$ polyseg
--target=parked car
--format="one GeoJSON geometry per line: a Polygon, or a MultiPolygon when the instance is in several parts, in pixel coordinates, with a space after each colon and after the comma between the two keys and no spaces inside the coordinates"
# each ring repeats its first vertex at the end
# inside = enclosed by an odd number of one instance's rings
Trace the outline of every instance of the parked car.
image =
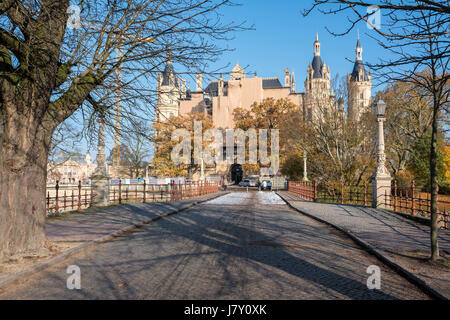
{"type": "Polygon", "coordinates": [[[270,180],[263,180],[260,185],[259,189],[263,191],[266,190],[270,190],[271,192],[272,188],[272,184],[270,180]]]}
{"type": "Polygon", "coordinates": [[[246,179],[242,180],[240,183],[239,181],[239,186],[250,186],[250,181],[249,179],[246,179]]]}

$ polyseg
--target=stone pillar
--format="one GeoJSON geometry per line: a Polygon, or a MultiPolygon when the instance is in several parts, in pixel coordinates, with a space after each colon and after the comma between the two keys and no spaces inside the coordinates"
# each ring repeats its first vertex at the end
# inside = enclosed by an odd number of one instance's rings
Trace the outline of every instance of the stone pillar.
{"type": "Polygon", "coordinates": [[[392,179],[385,165],[386,161],[386,156],[384,150],[384,132],[383,123],[385,119],[384,116],[384,109],[383,112],[378,112],[377,118],[378,126],[378,140],[377,163],[377,167],[372,177],[372,181],[373,189],[372,193],[373,199],[372,206],[375,208],[385,208],[389,207],[385,204],[385,194],[391,195],[391,181],[392,179]]]}
{"type": "Polygon", "coordinates": [[[91,177],[91,186],[94,196],[92,203],[97,206],[109,206],[109,182],[110,178],[107,173],[105,163],[105,157],[104,130],[104,123],[101,119],[99,122],[98,153],[97,154],[97,167],[91,177]]]}
{"type": "Polygon", "coordinates": [[[303,181],[305,181],[305,182],[309,181],[307,177],[307,154],[305,150],[303,153],[304,164],[303,181]]]}
{"type": "Polygon", "coordinates": [[[201,92],[203,91],[202,86],[202,74],[197,74],[196,77],[196,92],[201,92]]]}

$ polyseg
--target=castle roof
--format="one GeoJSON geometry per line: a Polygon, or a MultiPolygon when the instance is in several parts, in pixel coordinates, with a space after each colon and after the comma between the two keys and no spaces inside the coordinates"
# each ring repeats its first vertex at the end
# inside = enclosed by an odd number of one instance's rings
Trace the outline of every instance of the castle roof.
{"type": "MultiPolygon", "coordinates": [[[[283,87],[278,78],[270,78],[266,79],[262,79],[262,85],[263,89],[282,88],[284,88],[283,87]]],[[[208,85],[204,90],[204,92],[208,93],[214,96],[218,94],[218,81],[213,81],[208,84],[208,85]]],[[[228,88],[228,81],[223,81],[224,83],[224,88],[228,88]]]]}
{"type": "Polygon", "coordinates": [[[263,89],[276,88],[281,88],[283,87],[280,82],[278,78],[272,78],[270,79],[263,79],[262,82],[263,89]]]}
{"type": "Polygon", "coordinates": [[[321,72],[323,64],[320,55],[316,55],[318,56],[314,56],[312,63],[313,73],[313,78],[322,78],[322,74],[321,72]]]}
{"type": "MultiPolygon", "coordinates": [[[[217,95],[218,93],[218,81],[212,81],[214,82],[210,82],[206,88],[205,87],[204,92],[206,92],[212,95],[217,95]]],[[[227,88],[228,86],[228,81],[223,81],[224,83],[224,88],[227,88]]]]}
{"type": "Polygon", "coordinates": [[[354,81],[368,81],[369,79],[368,74],[364,68],[364,64],[362,60],[362,48],[359,37],[359,31],[358,33],[358,37],[356,47],[356,58],[351,76],[351,80],[354,81]],[[360,75],[362,75],[362,79],[359,79],[360,75]]]}
{"type": "Polygon", "coordinates": [[[362,82],[363,81],[369,81],[368,74],[365,69],[364,66],[363,62],[360,60],[356,60],[354,65],[353,70],[351,74],[351,80],[354,81],[359,81],[359,75],[361,71],[363,76],[362,82]]]}
{"type": "Polygon", "coordinates": [[[171,61],[169,59],[166,64],[164,70],[162,74],[162,81],[161,85],[165,86],[170,85],[170,74],[175,75],[173,66],[171,61]]]}

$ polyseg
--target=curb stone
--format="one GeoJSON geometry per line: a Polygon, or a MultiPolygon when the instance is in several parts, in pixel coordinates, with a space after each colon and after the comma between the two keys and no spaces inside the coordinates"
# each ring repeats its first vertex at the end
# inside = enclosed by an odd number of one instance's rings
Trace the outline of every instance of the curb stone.
{"type": "Polygon", "coordinates": [[[76,254],[82,253],[102,243],[106,242],[138,228],[156,221],[163,219],[191,208],[201,203],[209,201],[228,194],[230,192],[225,192],[208,199],[193,202],[185,207],[171,211],[165,214],[136,223],[125,227],[110,234],[106,235],[73,248],[48,260],[33,266],[0,280],[0,293],[5,290],[7,286],[25,281],[25,278],[44,270],[53,265],[61,262],[76,254]]]}
{"type": "Polygon", "coordinates": [[[361,247],[384,263],[388,265],[404,278],[416,286],[429,296],[435,299],[442,300],[448,300],[448,298],[438,292],[421,279],[389,258],[379,250],[374,247],[354,234],[350,231],[336,225],[299,209],[295,207],[287,200],[283,196],[277,192],[278,196],[284,200],[287,205],[296,211],[315,220],[330,226],[345,234],[361,247]]]}

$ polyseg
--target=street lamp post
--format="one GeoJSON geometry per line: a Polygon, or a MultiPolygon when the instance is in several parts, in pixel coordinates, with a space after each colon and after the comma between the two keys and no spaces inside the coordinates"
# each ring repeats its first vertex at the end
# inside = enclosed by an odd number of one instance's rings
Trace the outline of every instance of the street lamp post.
{"type": "Polygon", "coordinates": [[[380,100],[376,105],[378,128],[377,163],[377,167],[372,177],[372,182],[373,188],[372,193],[373,197],[372,206],[376,208],[386,208],[387,204],[383,202],[384,197],[385,199],[385,194],[391,194],[391,181],[392,179],[386,167],[386,160],[384,140],[384,126],[386,105],[384,101],[380,100]]]}
{"type": "Polygon", "coordinates": [[[304,164],[303,181],[305,182],[309,181],[307,177],[307,154],[305,150],[303,153],[304,164]]]}

